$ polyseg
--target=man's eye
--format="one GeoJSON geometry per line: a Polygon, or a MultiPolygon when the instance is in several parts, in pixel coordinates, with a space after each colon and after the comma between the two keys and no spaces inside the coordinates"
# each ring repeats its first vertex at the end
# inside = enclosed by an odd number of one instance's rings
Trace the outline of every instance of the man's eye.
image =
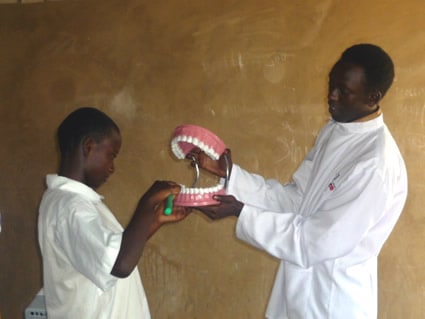
{"type": "Polygon", "coordinates": [[[346,89],[342,88],[338,90],[340,91],[340,93],[345,96],[350,94],[350,91],[346,89]]]}

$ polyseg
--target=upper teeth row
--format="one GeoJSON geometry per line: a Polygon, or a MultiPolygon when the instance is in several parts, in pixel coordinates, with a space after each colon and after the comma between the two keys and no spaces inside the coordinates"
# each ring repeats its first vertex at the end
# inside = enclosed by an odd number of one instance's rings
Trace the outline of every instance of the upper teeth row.
{"type": "Polygon", "coordinates": [[[199,138],[183,135],[181,136],[176,136],[171,142],[171,147],[173,152],[178,159],[184,159],[186,155],[187,154],[184,154],[182,150],[178,144],[178,142],[184,142],[192,144],[198,147],[204,152],[211,158],[215,160],[218,160],[220,156],[212,147],[207,145],[203,142],[198,139],[199,138]]]}
{"type": "Polygon", "coordinates": [[[181,193],[188,194],[204,194],[215,193],[223,189],[223,185],[221,184],[215,185],[217,186],[206,188],[189,188],[183,185],[181,185],[181,193]]]}

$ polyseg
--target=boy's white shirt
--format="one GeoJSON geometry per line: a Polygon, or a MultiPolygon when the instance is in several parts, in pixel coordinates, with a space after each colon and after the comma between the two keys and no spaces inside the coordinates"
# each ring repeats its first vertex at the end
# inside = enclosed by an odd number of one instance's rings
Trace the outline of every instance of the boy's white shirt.
{"type": "Polygon", "coordinates": [[[38,232],[39,242],[43,258],[43,279],[48,315],[50,319],[59,318],[63,319],[70,318],[150,318],[149,308],[137,266],[128,278],[117,278],[110,274],[120,248],[123,229],[109,209],[102,201],[103,197],[86,185],[71,179],[52,174],[45,177],[48,187],[43,196],[39,209],[38,232]]]}

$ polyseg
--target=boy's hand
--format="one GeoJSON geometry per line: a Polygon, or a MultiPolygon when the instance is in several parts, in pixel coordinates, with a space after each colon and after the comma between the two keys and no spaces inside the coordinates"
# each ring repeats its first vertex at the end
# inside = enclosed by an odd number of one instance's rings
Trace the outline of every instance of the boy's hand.
{"type": "Polygon", "coordinates": [[[173,182],[165,181],[155,181],[152,185],[141,197],[131,220],[123,232],[120,250],[111,273],[115,276],[120,277],[126,277],[131,273],[142,255],[145,245],[147,241],[163,223],[177,221],[181,220],[186,217],[189,211],[183,208],[174,208],[172,214],[168,216],[163,214],[165,200],[170,194],[177,195],[180,191],[181,186],[173,182]]]}
{"type": "Polygon", "coordinates": [[[191,212],[191,208],[178,206],[173,206],[173,208],[171,214],[167,215],[164,214],[164,209],[165,205],[164,205],[159,208],[159,209],[157,213],[156,213],[158,217],[157,219],[160,224],[171,222],[177,222],[185,218],[191,212]]]}
{"type": "Polygon", "coordinates": [[[152,212],[158,210],[159,206],[163,205],[164,200],[171,194],[175,196],[180,192],[181,186],[175,182],[167,181],[155,181],[148,190],[144,193],[139,202],[140,209],[146,212],[148,211],[152,212]]]}
{"type": "Polygon", "coordinates": [[[190,208],[174,206],[170,215],[164,215],[165,204],[168,196],[171,195],[176,196],[181,191],[181,186],[175,182],[167,181],[155,181],[145,194],[142,197],[139,203],[141,210],[145,213],[151,213],[154,215],[152,223],[149,229],[149,237],[159,229],[163,223],[177,222],[185,218],[191,212],[190,208]]]}

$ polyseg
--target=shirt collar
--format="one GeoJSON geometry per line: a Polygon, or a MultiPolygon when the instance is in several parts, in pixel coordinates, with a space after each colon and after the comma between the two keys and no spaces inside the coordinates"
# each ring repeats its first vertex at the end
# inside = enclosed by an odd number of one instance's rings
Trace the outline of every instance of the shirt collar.
{"type": "Polygon", "coordinates": [[[370,131],[378,129],[384,126],[383,114],[381,114],[376,117],[372,119],[366,121],[356,122],[347,122],[349,123],[337,122],[333,120],[332,120],[336,126],[337,127],[342,131],[340,132],[351,133],[361,133],[370,131]]]}
{"type": "Polygon", "coordinates": [[[101,195],[88,186],[78,181],[62,176],[55,174],[50,174],[46,176],[46,184],[49,189],[59,189],[79,194],[94,202],[99,202],[104,198],[101,195]]]}

